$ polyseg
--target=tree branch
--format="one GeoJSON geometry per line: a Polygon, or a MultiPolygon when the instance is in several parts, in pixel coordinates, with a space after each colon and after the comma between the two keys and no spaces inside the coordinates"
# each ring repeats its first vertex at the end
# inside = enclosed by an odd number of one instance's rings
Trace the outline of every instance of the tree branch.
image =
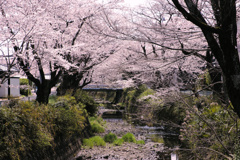
{"type": "Polygon", "coordinates": [[[189,8],[190,12],[189,14],[181,5],[178,0],[172,0],[172,1],[177,9],[179,10],[188,21],[190,21],[202,29],[207,30],[213,33],[218,33],[222,32],[221,28],[219,27],[213,27],[208,25],[202,16],[199,10],[195,7],[194,6],[193,2],[191,1],[193,0],[185,0],[188,5],[188,10],[189,8]],[[195,8],[190,8],[190,4],[191,2],[191,7],[193,7],[195,8]],[[193,13],[194,12],[196,13],[193,13]]]}

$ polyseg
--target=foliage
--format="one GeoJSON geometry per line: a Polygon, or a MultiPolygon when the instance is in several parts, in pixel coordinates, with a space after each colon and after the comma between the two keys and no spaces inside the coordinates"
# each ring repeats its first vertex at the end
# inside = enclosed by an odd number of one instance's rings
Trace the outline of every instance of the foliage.
{"type": "Polygon", "coordinates": [[[180,139],[187,144],[187,146],[191,148],[191,151],[195,158],[200,156],[205,159],[221,159],[228,158],[235,154],[237,155],[236,148],[237,144],[237,129],[239,126],[239,121],[236,114],[231,110],[231,106],[225,107],[216,102],[209,103],[206,99],[202,99],[200,107],[193,103],[193,107],[188,105],[188,109],[186,111],[186,116],[182,125],[180,139]]]}
{"type": "Polygon", "coordinates": [[[121,138],[117,139],[112,143],[117,146],[121,146],[124,142],[125,141],[121,138]]]}
{"type": "Polygon", "coordinates": [[[164,143],[164,139],[163,138],[156,135],[151,135],[150,140],[151,138],[151,141],[159,143],[164,143]]]}
{"type": "Polygon", "coordinates": [[[105,123],[102,118],[98,117],[90,117],[89,119],[91,126],[93,134],[94,133],[104,133],[105,131],[104,127],[105,123]]]}
{"type": "Polygon", "coordinates": [[[20,78],[20,85],[29,85],[29,80],[25,78],[20,78]]]}
{"type": "Polygon", "coordinates": [[[155,118],[161,121],[163,121],[167,124],[173,124],[180,125],[182,122],[185,116],[185,108],[182,103],[175,101],[175,99],[171,96],[170,96],[162,102],[157,104],[157,106],[155,108],[155,112],[153,114],[155,118]],[[173,98],[172,100],[170,99],[173,98]]]}
{"type": "MultiPolygon", "coordinates": [[[[65,108],[69,108],[74,105],[77,104],[77,102],[75,98],[75,97],[68,95],[64,95],[66,96],[60,96],[56,98],[56,103],[54,104],[56,107],[60,106],[65,108]]],[[[84,105],[80,103],[79,103],[79,104],[84,105]]]]}
{"type": "Polygon", "coordinates": [[[53,136],[48,129],[48,127],[52,127],[51,124],[46,124],[47,126],[45,127],[43,116],[47,116],[42,112],[42,106],[35,106],[30,102],[20,102],[10,108],[7,106],[2,106],[0,111],[1,115],[0,120],[1,118],[1,132],[0,130],[1,138],[1,144],[0,159],[19,159],[24,156],[34,148],[38,150],[43,149],[46,147],[51,146],[53,141],[53,136]]]}
{"type": "Polygon", "coordinates": [[[152,95],[156,92],[155,91],[151,89],[147,89],[141,93],[138,98],[140,99],[147,96],[152,95]]]}
{"type": "Polygon", "coordinates": [[[86,105],[86,107],[85,107],[89,115],[90,116],[94,116],[96,114],[97,110],[97,105],[92,97],[89,96],[86,92],[79,89],[79,91],[78,89],[74,95],[75,99],[76,99],[77,103],[82,103],[86,105]]]}
{"type": "Polygon", "coordinates": [[[94,123],[89,123],[91,124],[92,132],[95,133],[104,133],[105,131],[103,127],[98,123],[96,122],[92,122],[94,123]]]}
{"type": "Polygon", "coordinates": [[[131,133],[127,132],[129,133],[126,133],[126,134],[122,136],[122,138],[124,141],[125,142],[131,142],[136,143],[136,141],[135,136],[131,133]]]}
{"type": "Polygon", "coordinates": [[[144,145],[145,143],[145,141],[143,140],[139,140],[135,142],[137,143],[135,144],[144,145]]]}
{"type": "Polygon", "coordinates": [[[25,85],[21,85],[20,88],[20,94],[26,96],[32,95],[31,94],[31,90],[29,86],[25,85]]]}
{"type": "Polygon", "coordinates": [[[88,139],[84,139],[83,141],[83,145],[87,147],[92,148],[95,146],[106,146],[106,144],[104,140],[99,136],[95,136],[93,137],[92,137],[88,139]]]}
{"type": "Polygon", "coordinates": [[[113,143],[116,139],[117,141],[117,136],[113,133],[109,132],[111,133],[108,133],[108,134],[104,136],[104,141],[106,142],[113,143]]]}
{"type": "Polygon", "coordinates": [[[49,103],[50,105],[54,105],[57,101],[57,98],[59,98],[55,95],[50,95],[49,98],[49,103]]]}
{"type": "Polygon", "coordinates": [[[31,87],[29,85],[29,80],[24,78],[21,78],[20,81],[20,94],[23,95],[27,96],[31,95],[31,87]]]}
{"type": "Polygon", "coordinates": [[[124,103],[127,108],[128,113],[135,113],[137,110],[137,106],[139,105],[138,100],[143,97],[149,95],[153,94],[154,92],[153,90],[149,89],[148,89],[146,85],[140,85],[136,88],[132,88],[134,87],[124,89],[123,95],[121,100],[122,102],[123,103],[124,103]]]}
{"type": "Polygon", "coordinates": [[[197,91],[199,90],[203,90],[201,89],[205,90],[210,88],[208,87],[212,82],[211,77],[208,70],[206,70],[203,74],[199,75],[198,80],[196,82],[195,87],[197,91]]]}
{"type": "Polygon", "coordinates": [[[87,148],[93,148],[94,146],[93,140],[92,142],[90,139],[83,139],[83,146],[85,146],[87,148]]]}
{"type": "Polygon", "coordinates": [[[32,154],[40,153],[38,151],[50,150],[54,150],[54,147],[60,142],[66,141],[70,138],[75,136],[81,134],[86,124],[86,115],[83,109],[83,107],[76,104],[68,107],[68,108],[60,106],[44,105],[40,105],[37,103],[27,101],[23,102],[12,101],[7,105],[1,106],[0,111],[0,121],[1,125],[0,132],[0,159],[23,159],[32,154]]]}

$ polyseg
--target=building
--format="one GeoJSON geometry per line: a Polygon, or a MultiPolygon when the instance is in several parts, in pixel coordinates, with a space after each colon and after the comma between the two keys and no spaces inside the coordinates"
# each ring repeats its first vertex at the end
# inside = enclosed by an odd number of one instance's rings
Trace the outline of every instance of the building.
{"type": "Polygon", "coordinates": [[[0,97],[3,98],[7,98],[8,96],[13,97],[20,97],[20,76],[18,75],[18,71],[16,69],[12,68],[11,71],[13,73],[10,78],[11,79],[5,79],[2,83],[3,78],[4,72],[7,72],[7,66],[3,65],[0,65],[0,77],[2,84],[1,83],[0,90],[0,97]]]}

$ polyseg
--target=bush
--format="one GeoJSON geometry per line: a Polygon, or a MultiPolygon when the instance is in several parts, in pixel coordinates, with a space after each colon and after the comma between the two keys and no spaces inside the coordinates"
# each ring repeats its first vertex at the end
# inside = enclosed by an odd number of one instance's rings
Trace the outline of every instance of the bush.
{"type": "Polygon", "coordinates": [[[117,141],[117,136],[113,133],[110,132],[110,133],[104,136],[104,141],[106,142],[113,143],[116,139],[117,141]]]}
{"type": "Polygon", "coordinates": [[[87,148],[93,148],[94,146],[94,145],[93,141],[92,141],[88,139],[84,139],[83,141],[83,145],[87,148]]]}
{"type": "Polygon", "coordinates": [[[26,85],[21,85],[20,88],[20,94],[26,96],[27,96],[31,95],[31,91],[30,86],[26,85]]]}
{"type": "Polygon", "coordinates": [[[31,95],[31,87],[29,85],[29,80],[24,78],[21,78],[20,81],[20,94],[26,96],[27,96],[31,95]]]}
{"type": "Polygon", "coordinates": [[[88,139],[84,139],[83,141],[83,145],[90,148],[93,148],[93,146],[106,146],[106,144],[104,140],[99,136],[95,136],[93,137],[92,137],[88,139]]]}
{"type": "Polygon", "coordinates": [[[122,138],[124,141],[125,142],[131,142],[136,143],[136,141],[135,137],[131,132],[130,134],[129,132],[125,134],[122,138]]]}
{"type": "Polygon", "coordinates": [[[106,131],[104,129],[105,121],[103,121],[103,119],[99,117],[90,117],[89,119],[91,126],[93,134],[94,133],[103,133],[106,131]]]}
{"type": "Polygon", "coordinates": [[[20,78],[20,85],[29,85],[29,80],[25,78],[20,78]]]}
{"type": "Polygon", "coordinates": [[[26,101],[22,101],[18,102],[14,101],[8,104],[1,106],[0,111],[0,159],[29,159],[30,154],[39,154],[39,151],[50,150],[54,152],[53,146],[57,143],[68,140],[78,134],[81,134],[86,122],[85,114],[81,107],[75,104],[67,109],[63,107],[54,107],[50,105],[40,105],[37,103],[26,101]]]}
{"type": "Polygon", "coordinates": [[[50,95],[49,98],[49,102],[48,103],[52,105],[53,105],[57,102],[57,98],[59,98],[55,95],[50,95]]]}
{"type": "Polygon", "coordinates": [[[150,139],[151,139],[152,142],[160,143],[164,143],[164,139],[163,138],[156,135],[151,135],[150,139]]]}
{"type": "MultiPolygon", "coordinates": [[[[77,104],[77,102],[75,98],[75,97],[68,95],[63,95],[65,96],[60,96],[56,98],[56,101],[54,105],[57,107],[71,108],[70,107],[77,104]]],[[[82,105],[81,103],[80,105],[82,105]]]]}
{"type": "Polygon", "coordinates": [[[186,110],[186,115],[183,122],[180,130],[180,134],[179,138],[183,142],[185,146],[190,148],[188,153],[190,158],[193,155],[197,157],[201,156],[203,160],[204,159],[228,159],[229,155],[227,152],[235,156],[237,156],[239,150],[235,148],[237,143],[239,143],[239,138],[237,138],[238,133],[240,125],[239,124],[239,119],[235,113],[233,112],[231,104],[228,106],[224,106],[219,103],[213,99],[210,95],[209,97],[201,97],[192,99],[191,104],[186,110]]]}
{"type": "Polygon", "coordinates": [[[89,139],[93,142],[94,146],[106,146],[106,144],[102,137],[98,136],[95,136],[89,139]]]}
{"type": "Polygon", "coordinates": [[[85,109],[86,109],[89,115],[89,116],[93,116],[97,113],[97,109],[98,105],[97,105],[92,97],[88,96],[89,95],[85,92],[81,90],[77,90],[75,94],[74,95],[75,98],[78,103],[79,103],[79,102],[84,104],[86,105],[85,109]]]}
{"type": "Polygon", "coordinates": [[[144,145],[145,143],[145,141],[144,140],[140,140],[135,143],[137,144],[144,145]]]}
{"type": "Polygon", "coordinates": [[[97,122],[91,122],[90,125],[91,123],[92,132],[95,133],[104,133],[105,131],[105,129],[97,122]]]}
{"type": "Polygon", "coordinates": [[[121,146],[124,142],[125,141],[121,138],[116,140],[112,143],[117,146],[121,146]]]}

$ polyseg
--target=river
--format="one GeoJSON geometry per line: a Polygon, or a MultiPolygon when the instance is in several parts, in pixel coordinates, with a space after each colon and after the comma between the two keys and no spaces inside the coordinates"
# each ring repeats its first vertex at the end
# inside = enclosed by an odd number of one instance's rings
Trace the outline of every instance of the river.
{"type": "MultiPolygon", "coordinates": [[[[106,147],[95,147],[92,149],[82,149],[77,155],[78,159],[92,159],[99,160],[103,159],[120,160],[129,160],[133,159],[142,160],[159,160],[163,159],[167,160],[171,160],[171,153],[173,153],[177,143],[173,142],[178,140],[178,135],[175,133],[169,132],[165,130],[165,127],[161,126],[154,126],[150,127],[145,125],[146,126],[135,125],[127,123],[127,121],[122,119],[118,114],[117,118],[113,118],[113,116],[110,118],[105,117],[106,125],[105,133],[100,134],[98,135],[103,136],[110,132],[115,133],[119,138],[128,132],[130,132],[134,134],[137,140],[144,140],[146,145],[140,145],[132,143],[125,143],[121,146],[114,146],[111,144],[107,144],[106,147]]],[[[172,158],[175,156],[172,154],[172,158]]]]}

